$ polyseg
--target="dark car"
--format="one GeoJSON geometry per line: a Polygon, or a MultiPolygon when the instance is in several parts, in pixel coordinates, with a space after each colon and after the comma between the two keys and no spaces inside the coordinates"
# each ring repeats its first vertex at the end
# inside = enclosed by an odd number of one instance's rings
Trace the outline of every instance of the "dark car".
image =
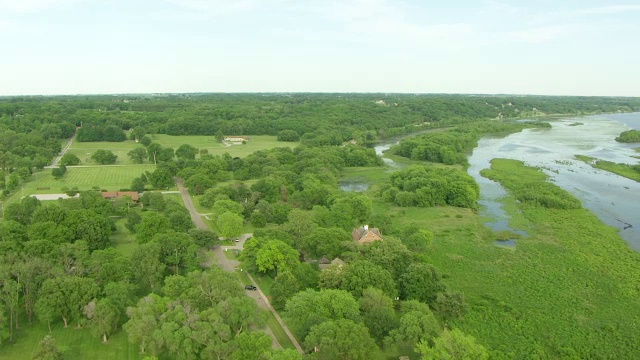
{"type": "Polygon", "coordinates": [[[257,287],[253,285],[245,285],[245,290],[255,290],[253,291],[257,290],[257,287]]]}

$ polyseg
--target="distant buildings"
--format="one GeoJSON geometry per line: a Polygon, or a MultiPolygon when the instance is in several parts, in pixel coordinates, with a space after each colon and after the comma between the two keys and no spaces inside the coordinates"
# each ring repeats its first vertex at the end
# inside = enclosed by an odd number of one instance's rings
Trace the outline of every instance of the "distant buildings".
{"type": "Polygon", "coordinates": [[[251,140],[250,139],[250,137],[244,136],[226,136],[225,138],[224,136],[224,141],[234,143],[242,142],[251,140]]]}

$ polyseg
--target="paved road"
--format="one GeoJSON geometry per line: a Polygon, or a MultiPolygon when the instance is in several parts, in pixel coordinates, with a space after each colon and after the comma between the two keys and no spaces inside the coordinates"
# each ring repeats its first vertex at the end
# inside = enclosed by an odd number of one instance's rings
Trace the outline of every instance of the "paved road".
{"type": "Polygon", "coordinates": [[[63,156],[64,156],[71,146],[76,137],[77,133],[77,132],[79,128],[77,127],[75,132],[71,139],[68,142],[65,147],[60,153],[58,157],[56,157],[50,166],[46,166],[45,168],[52,168],[56,167],[63,156]]]}
{"type": "MultiPolygon", "coordinates": [[[[271,311],[276,319],[280,324],[293,343],[296,348],[300,353],[304,354],[303,350],[297,341],[268,300],[251,275],[247,273],[247,275],[253,284],[258,289],[255,291],[246,291],[248,297],[252,297],[261,308],[271,311]]],[[[242,250],[245,242],[253,234],[243,234],[235,245],[231,246],[217,246],[214,252],[217,263],[226,271],[233,272],[239,267],[239,262],[235,260],[230,260],[225,256],[224,251],[232,250],[242,250]]],[[[191,197],[184,185],[183,181],[179,178],[175,178],[177,185],[185,206],[189,212],[193,222],[197,228],[201,229],[210,230],[202,219],[194,205],[191,197]]],[[[271,336],[274,349],[281,347],[271,329],[267,326],[264,331],[271,336]]],[[[202,264],[208,267],[212,265],[211,263],[202,264]]]]}

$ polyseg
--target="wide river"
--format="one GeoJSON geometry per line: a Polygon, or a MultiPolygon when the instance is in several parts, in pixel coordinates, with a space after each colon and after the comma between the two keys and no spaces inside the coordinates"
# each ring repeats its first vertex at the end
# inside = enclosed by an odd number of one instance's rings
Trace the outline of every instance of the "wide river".
{"type": "Polygon", "coordinates": [[[638,164],[639,160],[631,156],[640,156],[632,149],[640,144],[624,144],[614,141],[620,132],[631,129],[640,129],[640,113],[626,113],[561,119],[551,122],[552,129],[530,129],[501,138],[487,137],[481,139],[469,159],[470,167],[467,172],[480,184],[482,209],[480,213],[492,219],[487,225],[497,230],[509,229],[508,216],[501,207],[500,198],[504,196],[505,192],[500,185],[479,175],[480,170],[490,167],[490,160],[494,158],[506,158],[524,161],[528,165],[542,168],[550,177],[553,182],[571,193],[582,201],[584,207],[596,214],[603,222],[619,230],[620,234],[633,250],[640,251],[640,183],[599,169],[595,169],[583,162],[575,159],[574,155],[579,154],[620,163],[638,164]]]}

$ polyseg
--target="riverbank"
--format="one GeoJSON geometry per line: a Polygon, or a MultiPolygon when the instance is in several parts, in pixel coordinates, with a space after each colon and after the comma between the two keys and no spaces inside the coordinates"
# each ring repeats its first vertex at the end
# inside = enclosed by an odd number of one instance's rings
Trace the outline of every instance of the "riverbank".
{"type": "MultiPolygon", "coordinates": [[[[575,155],[576,158],[584,162],[592,167],[610,172],[626,178],[640,182],[640,171],[637,170],[631,165],[623,163],[616,163],[587,156],[581,155],[575,155]]],[[[634,165],[636,166],[640,166],[640,165],[634,165]]]]}

